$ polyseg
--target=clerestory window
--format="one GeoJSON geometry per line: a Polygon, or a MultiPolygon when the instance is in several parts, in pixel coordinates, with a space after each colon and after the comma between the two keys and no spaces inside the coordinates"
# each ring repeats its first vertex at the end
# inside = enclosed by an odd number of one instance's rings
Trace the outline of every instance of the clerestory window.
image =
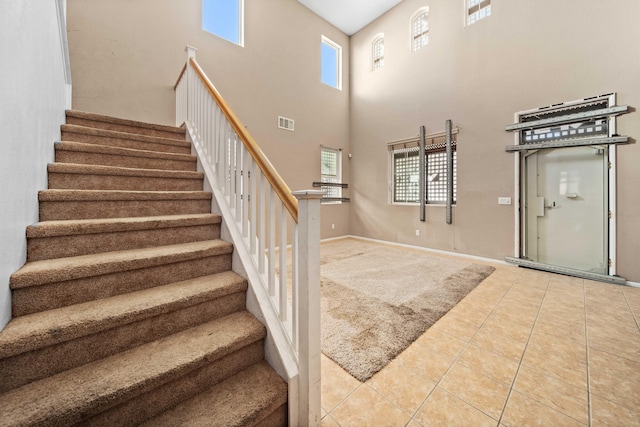
{"type": "Polygon", "coordinates": [[[375,71],[383,67],[384,63],[384,34],[378,34],[374,39],[372,43],[372,70],[375,71]]]}
{"type": "Polygon", "coordinates": [[[429,38],[429,10],[427,6],[418,10],[411,19],[412,51],[416,52],[428,44],[429,38]]]}
{"type": "Polygon", "coordinates": [[[321,36],[321,81],[323,83],[340,90],[342,89],[342,50],[341,46],[324,36],[321,36]]]}
{"type": "Polygon", "coordinates": [[[491,15],[491,0],[466,0],[466,24],[470,25],[491,15]]]}
{"type": "Polygon", "coordinates": [[[243,34],[244,30],[243,25],[243,18],[244,0],[202,0],[202,28],[206,31],[241,46],[244,46],[243,34]]]}

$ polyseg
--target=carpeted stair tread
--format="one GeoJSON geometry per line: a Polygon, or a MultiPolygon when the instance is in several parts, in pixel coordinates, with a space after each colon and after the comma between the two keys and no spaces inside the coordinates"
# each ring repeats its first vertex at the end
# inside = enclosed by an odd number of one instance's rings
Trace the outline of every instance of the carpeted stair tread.
{"type": "Polygon", "coordinates": [[[185,140],[180,140],[168,138],[132,133],[67,124],[61,126],[62,137],[62,141],[67,141],[93,143],[104,145],[111,145],[142,149],[154,149],[155,151],[168,152],[187,154],[191,154],[191,143],[185,140]]]}
{"type": "Polygon", "coordinates": [[[221,217],[216,214],[192,214],[120,218],[108,218],[73,220],[43,221],[27,227],[27,238],[39,238],[75,235],[109,233],[155,229],[202,225],[215,225],[221,223],[221,217]]]}
{"type": "Polygon", "coordinates": [[[84,365],[12,390],[0,396],[0,426],[45,425],[71,425],[178,378],[265,337],[265,327],[247,312],[238,312],[217,320],[200,325],[113,356],[84,365]]]}
{"type": "Polygon", "coordinates": [[[178,262],[191,259],[208,257],[231,253],[233,249],[232,244],[219,240],[205,241],[129,250],[36,261],[27,263],[10,277],[10,288],[15,289],[107,274],[178,262]]]}
{"type": "Polygon", "coordinates": [[[197,157],[189,154],[171,153],[149,150],[143,150],[105,145],[69,141],[55,142],[55,148],[70,151],[84,152],[122,156],[137,157],[169,160],[192,161],[196,161],[197,157]]]}
{"type": "Polygon", "coordinates": [[[235,273],[229,271],[138,291],[116,296],[18,317],[13,319],[0,334],[0,359],[88,335],[186,307],[234,293],[246,290],[246,280],[235,273]]]}
{"type": "Polygon", "coordinates": [[[164,426],[201,427],[234,427],[260,425],[260,421],[287,402],[287,384],[264,362],[255,364],[211,388],[203,392],[141,425],[145,427],[164,426]]]}
{"type": "Polygon", "coordinates": [[[120,190],[79,190],[57,189],[39,191],[38,198],[40,202],[54,201],[58,202],[63,201],[135,201],[158,200],[175,200],[196,199],[209,200],[213,197],[210,192],[200,191],[142,191],[120,190]]]}
{"type": "Polygon", "coordinates": [[[86,126],[90,125],[97,128],[113,130],[120,130],[126,128],[130,129],[129,133],[145,133],[148,131],[153,131],[171,138],[185,140],[185,128],[143,122],[102,115],[98,114],[75,110],[66,110],[67,124],[77,124],[86,126]]]}
{"type": "Polygon", "coordinates": [[[205,176],[202,172],[192,171],[182,171],[154,169],[132,168],[111,166],[65,163],[54,163],[48,165],[48,172],[51,173],[105,175],[114,176],[137,177],[150,177],[174,179],[201,179],[205,176]]]}

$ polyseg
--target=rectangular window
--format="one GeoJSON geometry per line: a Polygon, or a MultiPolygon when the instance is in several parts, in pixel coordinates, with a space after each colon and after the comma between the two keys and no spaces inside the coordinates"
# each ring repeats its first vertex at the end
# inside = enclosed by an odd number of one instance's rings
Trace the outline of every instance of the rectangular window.
{"type": "Polygon", "coordinates": [[[321,82],[337,89],[341,89],[342,71],[342,47],[324,36],[322,36],[321,41],[321,82]]]}
{"type": "MultiPolygon", "coordinates": [[[[393,203],[420,203],[420,197],[419,146],[415,143],[398,146],[392,146],[390,150],[393,182],[391,199],[393,203]]],[[[446,149],[444,143],[440,141],[442,137],[432,139],[431,144],[427,144],[425,148],[425,192],[424,196],[427,204],[446,204],[447,190],[447,178],[446,149]]],[[[455,140],[452,144],[453,152],[453,201],[455,204],[457,197],[457,158],[455,140]]]]}
{"type": "Polygon", "coordinates": [[[466,8],[467,13],[466,22],[468,26],[482,19],[491,15],[491,0],[466,0],[467,5],[466,8]]]}
{"type": "MultiPolygon", "coordinates": [[[[342,179],[341,172],[341,150],[325,147],[321,147],[321,182],[326,183],[340,184],[342,179]]],[[[326,203],[341,203],[340,199],[342,196],[342,186],[322,186],[321,188],[325,193],[326,203]]]]}
{"type": "Polygon", "coordinates": [[[243,4],[244,0],[202,0],[202,28],[206,31],[231,42],[243,46],[244,42],[243,37],[243,4]]]}

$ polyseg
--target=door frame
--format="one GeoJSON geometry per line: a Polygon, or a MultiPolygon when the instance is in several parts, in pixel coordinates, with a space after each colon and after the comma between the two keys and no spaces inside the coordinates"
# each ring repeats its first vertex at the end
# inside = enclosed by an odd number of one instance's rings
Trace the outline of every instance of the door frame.
{"type": "MultiPolygon", "coordinates": [[[[607,224],[609,229],[605,231],[605,243],[608,255],[608,264],[606,276],[616,276],[616,224],[616,168],[617,148],[614,143],[608,146],[608,160],[609,161],[607,199],[605,204],[608,209],[609,217],[607,224]]],[[[523,197],[525,189],[524,164],[525,153],[517,152],[514,158],[514,208],[514,259],[521,259],[526,252],[525,229],[526,224],[524,204],[527,200],[523,197]]],[[[589,99],[580,99],[555,105],[549,107],[537,108],[521,111],[514,113],[514,123],[520,123],[522,116],[537,112],[543,109],[550,109],[560,107],[565,107],[583,103],[589,99]]],[[[555,268],[534,262],[518,262],[518,264],[551,271],[571,274],[571,271],[563,271],[563,267],[555,268]]],[[[608,117],[608,136],[611,137],[617,134],[616,127],[616,115],[608,117]]],[[[612,93],[597,98],[607,99],[609,107],[616,105],[616,94],[612,93]]],[[[514,145],[521,145],[521,132],[514,132],[514,145]]]]}

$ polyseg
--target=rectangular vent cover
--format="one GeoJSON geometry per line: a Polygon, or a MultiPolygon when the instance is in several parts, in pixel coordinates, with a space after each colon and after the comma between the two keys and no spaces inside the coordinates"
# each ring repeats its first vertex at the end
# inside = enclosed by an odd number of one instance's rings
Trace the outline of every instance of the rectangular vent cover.
{"type": "Polygon", "coordinates": [[[278,116],[278,128],[290,131],[294,131],[294,120],[292,119],[281,116],[278,116]]]}

